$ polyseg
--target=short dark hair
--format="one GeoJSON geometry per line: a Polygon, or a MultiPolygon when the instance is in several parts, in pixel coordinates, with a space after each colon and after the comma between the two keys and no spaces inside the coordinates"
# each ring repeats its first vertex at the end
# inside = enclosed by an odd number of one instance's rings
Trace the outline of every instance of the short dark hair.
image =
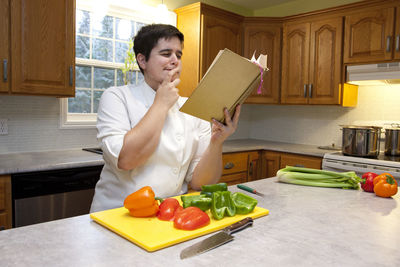
{"type": "MultiPolygon", "coordinates": [[[[134,39],[134,51],[136,58],[139,53],[144,55],[146,61],[149,59],[151,51],[156,45],[159,39],[169,39],[173,37],[178,37],[182,45],[184,40],[184,35],[175,27],[171,25],[165,24],[151,24],[142,27],[137,34],[134,39]]],[[[139,67],[142,73],[144,72],[139,65],[139,67]]]]}

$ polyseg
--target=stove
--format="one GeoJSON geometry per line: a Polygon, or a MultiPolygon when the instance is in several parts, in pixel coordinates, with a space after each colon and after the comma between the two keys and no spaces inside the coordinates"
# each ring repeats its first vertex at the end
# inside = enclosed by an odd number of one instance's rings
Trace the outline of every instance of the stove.
{"type": "Polygon", "coordinates": [[[361,177],[363,173],[368,172],[373,172],[379,174],[386,172],[392,174],[395,179],[400,182],[400,157],[390,156],[384,155],[384,152],[380,152],[377,158],[371,158],[359,157],[343,155],[342,152],[333,152],[331,153],[326,153],[323,158],[322,167],[323,170],[338,171],[338,172],[353,171],[357,173],[357,175],[361,177]]]}

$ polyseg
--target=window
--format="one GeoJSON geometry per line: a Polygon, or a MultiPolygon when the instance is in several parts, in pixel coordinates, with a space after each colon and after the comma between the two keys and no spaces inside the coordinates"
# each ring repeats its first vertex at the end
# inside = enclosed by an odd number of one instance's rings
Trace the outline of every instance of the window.
{"type": "MultiPolygon", "coordinates": [[[[61,99],[61,113],[60,128],[71,128],[94,127],[96,123],[97,111],[100,98],[103,92],[111,87],[125,85],[121,69],[124,65],[126,54],[133,37],[142,26],[159,21],[160,14],[155,8],[138,4],[134,7],[130,6],[134,1],[113,0],[112,5],[102,1],[77,0],[76,17],[76,48],[75,85],[76,89],[74,98],[61,99]],[[100,8],[98,7],[99,3],[106,4],[100,8]]],[[[128,74],[129,83],[137,83],[143,80],[143,76],[136,65],[134,70],[128,74]]],[[[168,22],[176,26],[176,15],[170,11],[160,16],[164,18],[163,24],[168,22]]]]}

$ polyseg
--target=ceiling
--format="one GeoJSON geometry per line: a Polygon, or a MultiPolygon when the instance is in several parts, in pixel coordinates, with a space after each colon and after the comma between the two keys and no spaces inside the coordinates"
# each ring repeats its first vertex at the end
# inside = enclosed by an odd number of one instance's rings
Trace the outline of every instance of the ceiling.
{"type": "Polygon", "coordinates": [[[289,2],[293,2],[297,0],[224,0],[225,2],[229,2],[236,5],[245,7],[246,8],[255,10],[256,9],[261,9],[277,5],[283,4],[289,2]]]}

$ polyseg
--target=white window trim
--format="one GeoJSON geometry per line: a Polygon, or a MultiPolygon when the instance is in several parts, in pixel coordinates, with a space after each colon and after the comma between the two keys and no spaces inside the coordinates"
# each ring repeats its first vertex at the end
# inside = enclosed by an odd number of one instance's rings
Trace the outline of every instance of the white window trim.
{"type": "MultiPolygon", "coordinates": [[[[97,113],[84,113],[68,114],[68,98],[60,98],[60,122],[59,129],[88,129],[96,127],[97,117],[97,113]]],[[[132,1],[122,0],[114,0],[109,5],[109,15],[116,16],[121,18],[130,19],[133,17],[137,20],[149,24],[155,22],[158,16],[155,7],[148,6],[140,4],[135,6],[135,8],[120,8],[112,3],[119,2],[132,3],[132,1]]],[[[101,67],[107,67],[114,66],[118,68],[122,67],[125,64],[119,63],[109,63],[105,65],[100,62],[96,62],[96,60],[76,59],[76,65],[81,65],[101,67]]],[[[83,0],[79,0],[80,4],[76,4],[76,9],[93,10],[93,4],[97,1],[83,0]]],[[[174,12],[168,11],[168,20],[172,25],[176,26],[176,15],[174,12]]]]}

